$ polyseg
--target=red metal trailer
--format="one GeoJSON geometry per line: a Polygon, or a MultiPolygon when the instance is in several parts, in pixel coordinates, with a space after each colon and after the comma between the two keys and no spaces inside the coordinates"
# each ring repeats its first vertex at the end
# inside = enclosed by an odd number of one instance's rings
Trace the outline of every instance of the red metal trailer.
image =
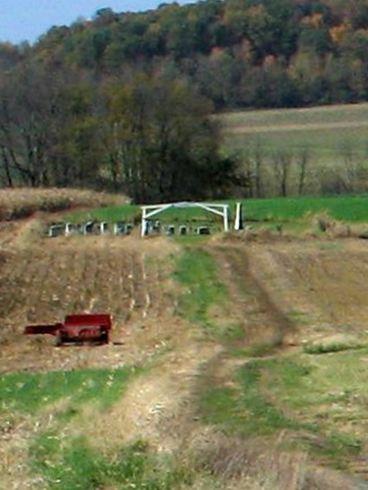
{"type": "Polygon", "coordinates": [[[26,335],[41,334],[49,334],[57,337],[57,344],[72,343],[94,342],[104,344],[109,343],[109,336],[112,325],[111,316],[107,314],[74,314],[66,316],[64,323],[58,323],[50,325],[30,325],[26,327],[24,332],[26,335]]]}

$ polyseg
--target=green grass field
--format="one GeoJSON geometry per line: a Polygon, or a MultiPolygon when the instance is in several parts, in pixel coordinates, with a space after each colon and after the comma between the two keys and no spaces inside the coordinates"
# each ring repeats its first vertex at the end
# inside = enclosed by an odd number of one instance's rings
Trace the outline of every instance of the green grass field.
{"type": "MultiPolygon", "coordinates": [[[[316,214],[326,213],[332,218],[340,221],[356,223],[368,222],[368,195],[354,196],[316,197],[284,198],[256,199],[243,200],[245,220],[249,223],[255,222],[276,224],[281,223],[293,223],[309,219],[316,214]]],[[[140,211],[139,206],[129,205],[101,208],[85,212],[78,211],[67,216],[66,220],[76,222],[93,219],[111,222],[123,220],[140,222],[140,211]]],[[[162,222],[178,224],[185,223],[213,223],[217,229],[221,230],[221,218],[215,217],[196,208],[172,209],[157,216],[162,222]]],[[[230,216],[234,218],[235,206],[235,199],[224,201],[230,204],[230,216]]]]}
{"type": "Polygon", "coordinates": [[[351,222],[364,222],[368,221],[368,196],[339,196],[337,197],[326,197],[316,198],[312,197],[290,198],[258,199],[251,199],[244,202],[245,206],[245,216],[250,220],[293,221],[297,219],[301,219],[315,214],[326,213],[336,220],[351,222]]]}

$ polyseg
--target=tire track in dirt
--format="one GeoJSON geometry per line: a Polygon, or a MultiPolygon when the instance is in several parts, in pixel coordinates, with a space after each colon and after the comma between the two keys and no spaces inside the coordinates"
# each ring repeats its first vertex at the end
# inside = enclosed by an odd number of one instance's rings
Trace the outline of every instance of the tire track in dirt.
{"type": "Polygon", "coordinates": [[[245,247],[233,245],[209,247],[208,250],[216,260],[221,272],[221,276],[229,291],[231,307],[235,317],[240,320],[246,334],[247,344],[265,344],[271,346],[282,346],[285,336],[295,330],[293,323],[282,312],[272,300],[259,281],[252,273],[249,266],[249,259],[245,247]]]}
{"type": "MultiPolygon", "coordinates": [[[[174,450],[186,445],[184,441],[192,439],[204,428],[194,421],[196,413],[195,400],[202,388],[203,376],[207,379],[221,372],[221,377],[226,377],[229,366],[225,350],[222,345],[214,342],[194,339],[180,329],[177,334],[183,338],[180,347],[166,358],[164,363],[153,369],[147,377],[138,379],[129,389],[124,399],[124,407],[116,416],[124,427],[130,426],[131,437],[136,437],[137,432],[161,450],[174,450]]],[[[228,287],[234,315],[243,318],[245,328],[248,334],[247,342],[267,342],[280,345],[284,334],[292,328],[289,320],[282,315],[254,277],[250,274],[246,254],[242,247],[212,247],[208,249],[219,265],[222,278],[228,287]]]]}
{"type": "Polygon", "coordinates": [[[177,323],[177,333],[182,339],[181,348],[169,354],[143,378],[138,378],[133,384],[129,386],[122,405],[116,405],[112,417],[116,422],[116,431],[115,436],[122,437],[127,441],[134,440],[138,437],[148,441],[156,450],[173,453],[183,446],[186,439],[190,438],[192,433],[199,429],[199,423],[195,415],[195,407],[193,397],[193,386],[197,381],[203,366],[222,348],[211,343],[199,343],[190,338],[177,323]]]}

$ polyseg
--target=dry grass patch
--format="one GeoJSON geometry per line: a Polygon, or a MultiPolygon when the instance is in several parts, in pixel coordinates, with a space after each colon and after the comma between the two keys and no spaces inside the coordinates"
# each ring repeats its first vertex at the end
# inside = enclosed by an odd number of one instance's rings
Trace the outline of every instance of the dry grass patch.
{"type": "Polygon", "coordinates": [[[55,212],[80,207],[96,207],[122,204],[128,202],[128,199],[124,196],[115,195],[87,190],[75,189],[60,189],[56,188],[46,189],[17,188],[15,189],[4,189],[0,190],[0,221],[18,219],[27,217],[38,211],[49,212],[55,212]]]}

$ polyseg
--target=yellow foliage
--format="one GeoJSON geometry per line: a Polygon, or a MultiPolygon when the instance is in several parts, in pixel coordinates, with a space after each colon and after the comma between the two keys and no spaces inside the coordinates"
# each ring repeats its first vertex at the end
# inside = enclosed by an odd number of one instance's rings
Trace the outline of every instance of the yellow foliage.
{"type": "Polygon", "coordinates": [[[314,15],[304,17],[302,21],[303,24],[306,25],[316,28],[320,27],[323,23],[323,14],[319,13],[312,14],[314,15]]]}
{"type": "Polygon", "coordinates": [[[275,64],[277,60],[276,56],[272,55],[268,55],[264,58],[263,67],[267,69],[275,64]]]}
{"type": "Polygon", "coordinates": [[[330,28],[329,33],[331,38],[334,43],[339,44],[342,42],[349,27],[345,24],[341,24],[341,25],[330,28]]]}

